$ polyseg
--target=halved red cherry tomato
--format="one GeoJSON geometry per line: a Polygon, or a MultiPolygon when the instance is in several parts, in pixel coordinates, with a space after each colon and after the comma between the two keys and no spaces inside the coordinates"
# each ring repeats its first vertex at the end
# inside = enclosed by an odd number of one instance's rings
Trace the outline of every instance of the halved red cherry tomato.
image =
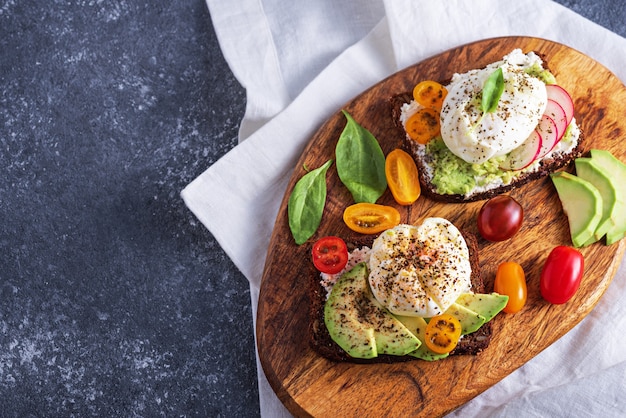
{"type": "Polygon", "coordinates": [[[499,195],[488,200],[481,208],[478,214],[477,221],[477,225],[481,236],[486,239],[493,242],[503,241],[510,238],[519,231],[522,225],[523,217],[523,208],[515,199],[507,195],[499,195]]]}
{"type": "Polygon", "coordinates": [[[326,236],[315,242],[312,248],[312,257],[315,267],[321,272],[329,274],[335,274],[341,271],[346,266],[348,259],[348,252],[346,244],[343,239],[335,236],[326,236]]]}
{"type": "Polygon", "coordinates": [[[400,213],[394,207],[383,205],[368,203],[358,203],[345,208],[343,215],[343,219],[346,225],[353,231],[364,234],[375,234],[397,226],[400,222],[400,213]]]}
{"type": "Polygon", "coordinates": [[[448,92],[444,86],[434,81],[428,80],[418,83],[413,90],[413,97],[418,103],[425,107],[435,109],[439,111],[441,110],[444,100],[448,92]]]}
{"type": "Polygon", "coordinates": [[[504,262],[498,267],[494,284],[494,291],[500,294],[509,296],[508,302],[503,311],[509,313],[515,313],[520,311],[526,303],[527,297],[527,288],[524,271],[520,264],[513,262],[504,262]]]}
{"type": "Polygon", "coordinates": [[[409,154],[401,149],[395,149],[387,155],[385,163],[385,171],[387,183],[392,194],[397,203],[401,205],[409,205],[415,202],[420,195],[421,191],[420,186],[417,167],[415,162],[409,154]]]}
{"type": "Polygon", "coordinates": [[[431,318],[426,327],[425,332],[425,344],[430,350],[438,354],[443,354],[451,352],[456,346],[461,335],[461,325],[458,319],[451,315],[446,313],[431,318]]]}
{"type": "Polygon", "coordinates": [[[562,304],[567,302],[574,296],[580,285],[584,270],[584,259],[581,253],[577,250],[573,248],[565,246],[557,246],[551,251],[546,260],[541,273],[540,280],[540,289],[542,297],[547,301],[554,304],[562,304]]]}
{"type": "Polygon", "coordinates": [[[440,133],[440,118],[439,113],[437,110],[430,108],[422,108],[407,119],[405,126],[406,131],[410,138],[421,144],[425,144],[440,133]]]}

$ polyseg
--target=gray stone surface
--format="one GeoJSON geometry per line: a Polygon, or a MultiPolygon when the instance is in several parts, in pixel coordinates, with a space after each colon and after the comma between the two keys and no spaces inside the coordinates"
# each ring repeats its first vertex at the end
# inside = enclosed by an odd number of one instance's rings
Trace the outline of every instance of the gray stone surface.
{"type": "Polygon", "coordinates": [[[213,238],[185,207],[179,196],[180,190],[236,143],[237,128],[245,106],[245,93],[227,68],[215,37],[206,4],[201,0],[189,2],[60,2],[14,1],[0,4],[0,183],[0,416],[258,416],[258,400],[249,289],[246,280],[231,263],[213,238]]]}
{"type": "MultiPolygon", "coordinates": [[[[52,2],[11,0],[0,3],[0,187],[0,417],[71,416],[171,416],[250,417],[259,415],[252,323],[248,284],[213,238],[184,206],[179,191],[236,144],[237,127],[245,108],[245,94],[223,60],[205,2],[89,1],[52,2]]],[[[626,4],[620,0],[558,0],[562,4],[624,36],[626,32],[626,4]]]]}

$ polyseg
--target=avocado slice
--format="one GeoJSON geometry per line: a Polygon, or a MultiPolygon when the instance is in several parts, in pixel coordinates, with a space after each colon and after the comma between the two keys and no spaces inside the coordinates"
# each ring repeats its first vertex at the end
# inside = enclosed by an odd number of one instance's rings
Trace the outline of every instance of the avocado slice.
{"type": "Polygon", "coordinates": [[[584,180],[586,180],[595,186],[600,193],[602,200],[602,216],[593,236],[583,245],[589,245],[599,240],[612,228],[616,225],[618,216],[619,205],[616,205],[616,188],[611,179],[595,161],[590,158],[577,158],[575,161],[576,175],[584,180]]]}
{"type": "Polygon", "coordinates": [[[503,295],[496,293],[480,294],[482,293],[462,293],[457,299],[455,303],[485,318],[485,322],[487,322],[494,318],[500,311],[502,311],[508,302],[509,297],[507,295],[503,295]]]}
{"type": "MultiPolygon", "coordinates": [[[[426,320],[421,317],[415,317],[396,315],[396,319],[400,320],[420,341],[425,341],[425,331],[427,324],[426,320]]],[[[428,348],[426,344],[422,344],[416,349],[408,355],[427,361],[435,361],[447,357],[450,353],[439,354],[434,352],[428,348]]]]}
{"type": "Polygon", "coordinates": [[[375,299],[369,287],[367,267],[365,263],[359,263],[349,271],[343,274],[334,286],[325,304],[324,311],[324,321],[332,339],[353,358],[376,358],[379,354],[404,355],[416,350],[422,342],[375,299]]]}
{"type": "Polygon", "coordinates": [[[591,161],[604,172],[614,186],[616,195],[614,213],[616,216],[611,227],[606,234],[606,244],[610,245],[622,239],[626,234],[626,218],[624,215],[626,212],[626,165],[614,156],[608,151],[605,150],[591,149],[591,161]]]}
{"type": "Polygon", "coordinates": [[[567,216],[569,224],[571,237],[574,247],[581,247],[592,238],[597,227],[602,217],[602,198],[598,189],[589,182],[567,172],[560,172],[552,173],[550,176],[556,189],[564,211],[567,216]]]}
{"type": "Polygon", "coordinates": [[[461,325],[461,330],[462,335],[466,335],[476,331],[485,323],[487,322],[485,317],[471,310],[464,306],[457,303],[454,303],[444,312],[453,316],[458,319],[461,325]]]}

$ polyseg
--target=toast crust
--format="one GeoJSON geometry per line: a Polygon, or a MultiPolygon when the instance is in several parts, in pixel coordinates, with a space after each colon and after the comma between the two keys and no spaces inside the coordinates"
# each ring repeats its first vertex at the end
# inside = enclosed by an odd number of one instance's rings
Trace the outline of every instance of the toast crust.
{"type": "MultiPolygon", "coordinates": [[[[308,275],[308,290],[310,311],[309,316],[310,320],[309,325],[310,346],[319,354],[328,359],[336,362],[371,363],[393,363],[420,360],[412,356],[381,355],[372,359],[360,359],[351,357],[336,343],[332,339],[325,325],[324,318],[324,308],[327,292],[321,284],[319,272],[311,265],[310,271],[308,275]]],[[[475,332],[462,338],[450,355],[474,355],[479,353],[487,347],[491,339],[492,331],[491,323],[488,322],[475,332]]],[[[485,294],[486,290],[480,274],[477,238],[470,232],[461,231],[469,250],[470,257],[472,292],[485,294]]],[[[365,246],[371,247],[375,236],[367,236],[348,243],[349,249],[359,248],[365,246]]]]}

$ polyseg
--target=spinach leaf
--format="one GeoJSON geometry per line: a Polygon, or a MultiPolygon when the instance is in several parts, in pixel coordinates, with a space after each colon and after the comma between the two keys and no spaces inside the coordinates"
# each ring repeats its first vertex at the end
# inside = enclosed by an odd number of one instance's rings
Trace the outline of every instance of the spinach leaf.
{"type": "Polygon", "coordinates": [[[300,245],[312,236],[318,228],[321,220],[325,204],[327,191],[326,182],[326,172],[334,160],[328,160],[325,164],[318,168],[307,173],[296,183],[288,201],[288,210],[289,226],[296,244],[300,245]]]}
{"type": "Polygon", "coordinates": [[[484,85],[481,94],[481,103],[480,107],[482,114],[475,124],[472,126],[471,131],[475,130],[477,126],[481,124],[487,113],[491,113],[496,111],[500,99],[504,90],[504,81],[502,68],[500,67],[489,76],[484,85]]]}
{"type": "Polygon", "coordinates": [[[340,179],[351,193],[355,202],[375,203],[385,190],[387,186],[385,171],[385,156],[376,138],[366,129],[360,125],[344,110],[343,112],[347,119],[347,123],[339,139],[335,149],[337,170],[340,179]]]}
{"type": "Polygon", "coordinates": [[[500,67],[492,73],[488,78],[483,87],[481,103],[481,110],[485,113],[491,113],[496,111],[498,103],[504,90],[504,81],[502,68],[500,67]]]}

